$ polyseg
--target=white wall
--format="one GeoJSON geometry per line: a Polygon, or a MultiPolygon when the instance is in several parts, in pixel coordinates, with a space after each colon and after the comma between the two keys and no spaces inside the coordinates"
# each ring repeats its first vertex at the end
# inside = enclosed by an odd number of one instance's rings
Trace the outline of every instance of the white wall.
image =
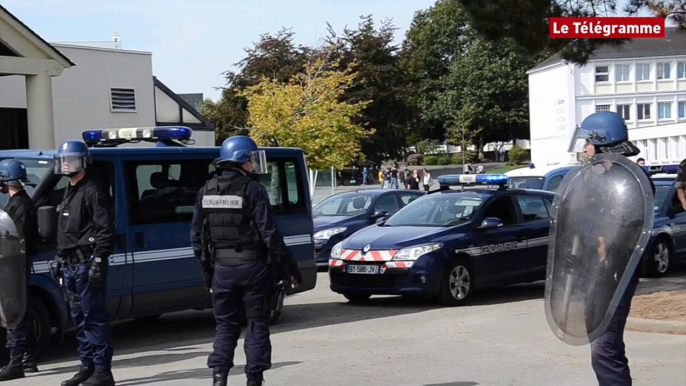
{"type": "Polygon", "coordinates": [[[560,163],[569,161],[567,150],[569,138],[575,126],[576,107],[574,93],[574,67],[565,65],[556,65],[549,68],[538,70],[529,74],[529,103],[531,159],[534,164],[541,165],[560,163]]]}
{"type": "MultiPolygon", "coordinates": [[[[73,61],[77,65],[67,69],[58,77],[53,78],[53,95],[55,140],[56,144],[72,139],[80,140],[82,131],[94,129],[151,126],[155,126],[155,111],[153,90],[152,58],[151,53],[119,50],[109,50],[99,48],[59,45],[55,47],[73,61]],[[135,89],[136,112],[111,112],[110,88],[131,88],[135,89]]],[[[0,107],[26,108],[26,91],[25,78],[21,76],[0,77],[0,107]]]]}

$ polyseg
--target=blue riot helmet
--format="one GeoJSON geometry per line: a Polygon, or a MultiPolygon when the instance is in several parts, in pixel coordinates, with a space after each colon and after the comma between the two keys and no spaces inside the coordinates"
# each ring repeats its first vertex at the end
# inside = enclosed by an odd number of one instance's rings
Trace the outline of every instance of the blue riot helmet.
{"type": "Polygon", "coordinates": [[[259,150],[257,145],[254,140],[247,136],[234,136],[225,140],[222,144],[220,152],[220,156],[217,163],[220,165],[234,164],[237,168],[249,161],[252,165],[255,174],[267,174],[267,168],[266,155],[264,150],[259,150]]]}
{"type": "Polygon", "coordinates": [[[90,152],[86,144],[80,141],[66,141],[58,148],[55,160],[55,174],[63,174],[70,177],[75,175],[86,168],[87,164],[91,162],[90,152]]]}
{"type": "Polygon", "coordinates": [[[24,164],[20,161],[12,159],[7,159],[0,162],[0,181],[3,185],[12,186],[23,186],[22,182],[28,181],[26,168],[24,164]]]}
{"type": "Polygon", "coordinates": [[[638,155],[641,151],[633,145],[628,139],[628,131],[623,118],[616,113],[612,112],[597,112],[586,117],[582,122],[580,126],[577,126],[574,134],[570,142],[569,152],[574,152],[579,153],[583,152],[586,145],[593,145],[598,153],[614,153],[623,155],[628,157],[638,155]]]}

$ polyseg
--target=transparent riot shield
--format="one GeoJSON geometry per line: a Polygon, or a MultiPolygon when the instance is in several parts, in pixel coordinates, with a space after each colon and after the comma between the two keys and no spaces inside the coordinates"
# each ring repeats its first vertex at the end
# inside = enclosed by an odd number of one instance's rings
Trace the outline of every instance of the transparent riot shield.
{"type": "Polygon", "coordinates": [[[0,325],[5,328],[15,328],[21,321],[25,313],[27,301],[27,285],[26,258],[24,244],[13,221],[7,213],[0,209],[0,325]]]}
{"type": "Polygon", "coordinates": [[[648,177],[642,169],[622,155],[602,153],[589,158],[579,167],[572,170],[566,175],[554,200],[552,209],[545,292],[545,310],[548,323],[555,335],[564,342],[574,346],[588,344],[605,332],[647,246],[654,220],[653,195],[648,177]]]}

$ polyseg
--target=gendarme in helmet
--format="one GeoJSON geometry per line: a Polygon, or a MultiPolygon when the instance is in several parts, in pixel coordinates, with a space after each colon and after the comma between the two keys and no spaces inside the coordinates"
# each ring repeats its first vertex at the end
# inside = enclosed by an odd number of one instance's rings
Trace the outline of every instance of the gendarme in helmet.
{"type": "Polygon", "coordinates": [[[220,152],[220,157],[217,161],[217,164],[222,167],[227,167],[227,166],[239,168],[249,173],[263,174],[267,174],[267,168],[266,155],[264,150],[259,150],[257,145],[250,137],[244,136],[233,136],[223,141],[220,152]]]}
{"type": "Polygon", "coordinates": [[[66,175],[70,177],[74,176],[86,168],[87,164],[91,162],[89,150],[86,144],[80,141],[64,141],[59,147],[55,159],[55,173],[66,175]]]}
{"type": "Polygon", "coordinates": [[[569,152],[582,153],[586,147],[592,145],[594,148],[594,153],[612,153],[619,154],[629,157],[639,154],[641,151],[628,140],[628,131],[623,119],[617,113],[611,112],[598,112],[590,115],[582,121],[581,125],[577,126],[574,134],[570,142],[569,152]]]}
{"type": "Polygon", "coordinates": [[[24,164],[20,161],[12,159],[7,159],[0,162],[0,181],[3,185],[12,186],[23,186],[23,182],[24,183],[28,181],[26,168],[24,164]]]}

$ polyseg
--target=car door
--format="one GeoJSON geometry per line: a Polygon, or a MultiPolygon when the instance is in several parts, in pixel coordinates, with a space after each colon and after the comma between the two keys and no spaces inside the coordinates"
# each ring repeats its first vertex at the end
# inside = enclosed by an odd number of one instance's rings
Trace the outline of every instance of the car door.
{"type": "Polygon", "coordinates": [[[504,280],[514,277],[525,275],[527,267],[526,258],[526,226],[520,221],[520,216],[510,195],[504,195],[491,199],[477,221],[474,235],[475,245],[481,248],[477,257],[479,275],[485,281],[493,281],[504,280]],[[479,229],[482,220],[490,217],[499,218],[504,223],[501,227],[486,229],[479,229]]]}
{"type": "Polygon", "coordinates": [[[521,213],[527,236],[526,251],[523,255],[529,274],[536,276],[545,276],[549,235],[550,218],[548,208],[543,197],[536,195],[516,194],[515,198],[521,213]]]}
{"type": "Polygon", "coordinates": [[[132,314],[153,314],[194,307],[210,306],[210,298],[202,282],[200,269],[190,244],[190,229],[197,193],[209,177],[210,165],[213,158],[209,154],[204,157],[195,153],[177,153],[167,156],[158,153],[154,155],[141,153],[127,154],[123,160],[129,207],[127,242],[132,253],[134,266],[132,314]]]}

